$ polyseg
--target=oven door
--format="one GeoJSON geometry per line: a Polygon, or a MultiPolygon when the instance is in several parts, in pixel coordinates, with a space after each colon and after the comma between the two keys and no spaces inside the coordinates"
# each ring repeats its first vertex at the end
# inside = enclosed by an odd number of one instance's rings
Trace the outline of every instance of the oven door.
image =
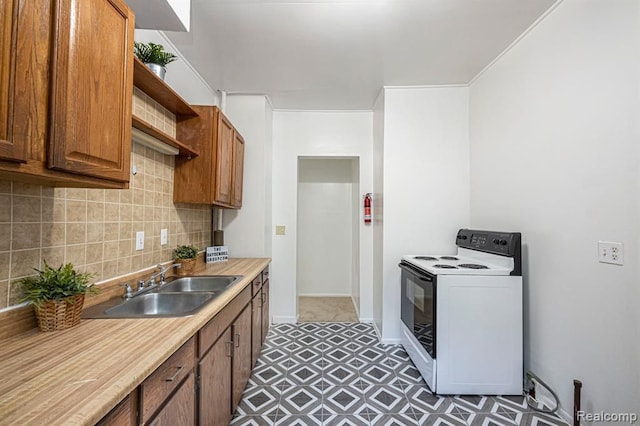
{"type": "Polygon", "coordinates": [[[436,276],[423,271],[404,261],[399,264],[401,271],[401,319],[407,328],[411,331],[421,345],[433,359],[436,359],[436,276]]]}

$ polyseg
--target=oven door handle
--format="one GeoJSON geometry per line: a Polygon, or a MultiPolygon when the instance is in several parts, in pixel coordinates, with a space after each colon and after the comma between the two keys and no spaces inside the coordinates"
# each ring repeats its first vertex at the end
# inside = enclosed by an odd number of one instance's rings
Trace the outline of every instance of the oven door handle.
{"type": "Polygon", "coordinates": [[[403,269],[410,273],[417,278],[422,281],[429,282],[433,282],[432,278],[428,276],[424,275],[424,273],[409,265],[405,263],[400,263],[398,266],[403,269]]]}

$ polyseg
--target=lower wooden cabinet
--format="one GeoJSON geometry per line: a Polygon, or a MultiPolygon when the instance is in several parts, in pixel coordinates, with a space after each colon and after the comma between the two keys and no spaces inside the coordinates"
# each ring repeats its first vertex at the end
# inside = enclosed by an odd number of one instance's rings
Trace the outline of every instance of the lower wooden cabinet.
{"type": "Polygon", "coordinates": [[[133,425],[190,425],[215,426],[228,425],[241,398],[265,339],[269,324],[269,290],[268,273],[263,273],[250,283],[213,318],[145,380],[140,387],[124,400],[99,422],[100,425],[128,426],[133,425]]]}
{"type": "Polygon", "coordinates": [[[155,426],[187,426],[196,424],[195,415],[195,377],[193,372],[189,372],[188,376],[173,395],[166,401],[161,409],[148,424],[155,426]]]}
{"type": "Polygon", "coordinates": [[[232,363],[232,411],[234,411],[241,399],[242,395],[251,373],[251,326],[252,322],[251,311],[251,307],[247,305],[232,326],[234,343],[232,363]]]}
{"type": "Polygon", "coordinates": [[[231,394],[232,354],[233,348],[232,331],[230,326],[198,363],[199,386],[198,404],[200,425],[227,425],[232,417],[231,400],[231,394]]]}

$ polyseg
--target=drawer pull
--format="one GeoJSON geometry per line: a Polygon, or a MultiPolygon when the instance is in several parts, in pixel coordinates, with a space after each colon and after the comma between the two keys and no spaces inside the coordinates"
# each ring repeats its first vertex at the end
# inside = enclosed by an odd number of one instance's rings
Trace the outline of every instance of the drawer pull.
{"type": "Polygon", "coordinates": [[[238,347],[240,346],[240,334],[235,334],[235,346],[238,347]]]}
{"type": "Polygon", "coordinates": [[[227,346],[227,352],[226,356],[228,357],[232,357],[233,343],[232,341],[228,341],[226,342],[227,346]]]}
{"type": "Polygon", "coordinates": [[[177,366],[177,370],[174,375],[169,378],[166,379],[167,382],[171,382],[175,380],[180,374],[182,371],[184,367],[183,366],[179,366],[178,368],[177,366]]]}

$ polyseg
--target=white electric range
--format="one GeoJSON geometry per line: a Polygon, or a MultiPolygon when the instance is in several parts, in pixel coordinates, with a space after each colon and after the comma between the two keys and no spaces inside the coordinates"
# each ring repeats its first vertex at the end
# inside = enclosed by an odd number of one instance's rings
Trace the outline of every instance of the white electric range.
{"type": "Polygon", "coordinates": [[[521,395],[523,390],[523,351],[521,235],[516,233],[460,229],[456,237],[457,253],[453,255],[405,255],[399,265],[402,269],[401,296],[402,343],[432,391],[439,394],[521,395]]]}

